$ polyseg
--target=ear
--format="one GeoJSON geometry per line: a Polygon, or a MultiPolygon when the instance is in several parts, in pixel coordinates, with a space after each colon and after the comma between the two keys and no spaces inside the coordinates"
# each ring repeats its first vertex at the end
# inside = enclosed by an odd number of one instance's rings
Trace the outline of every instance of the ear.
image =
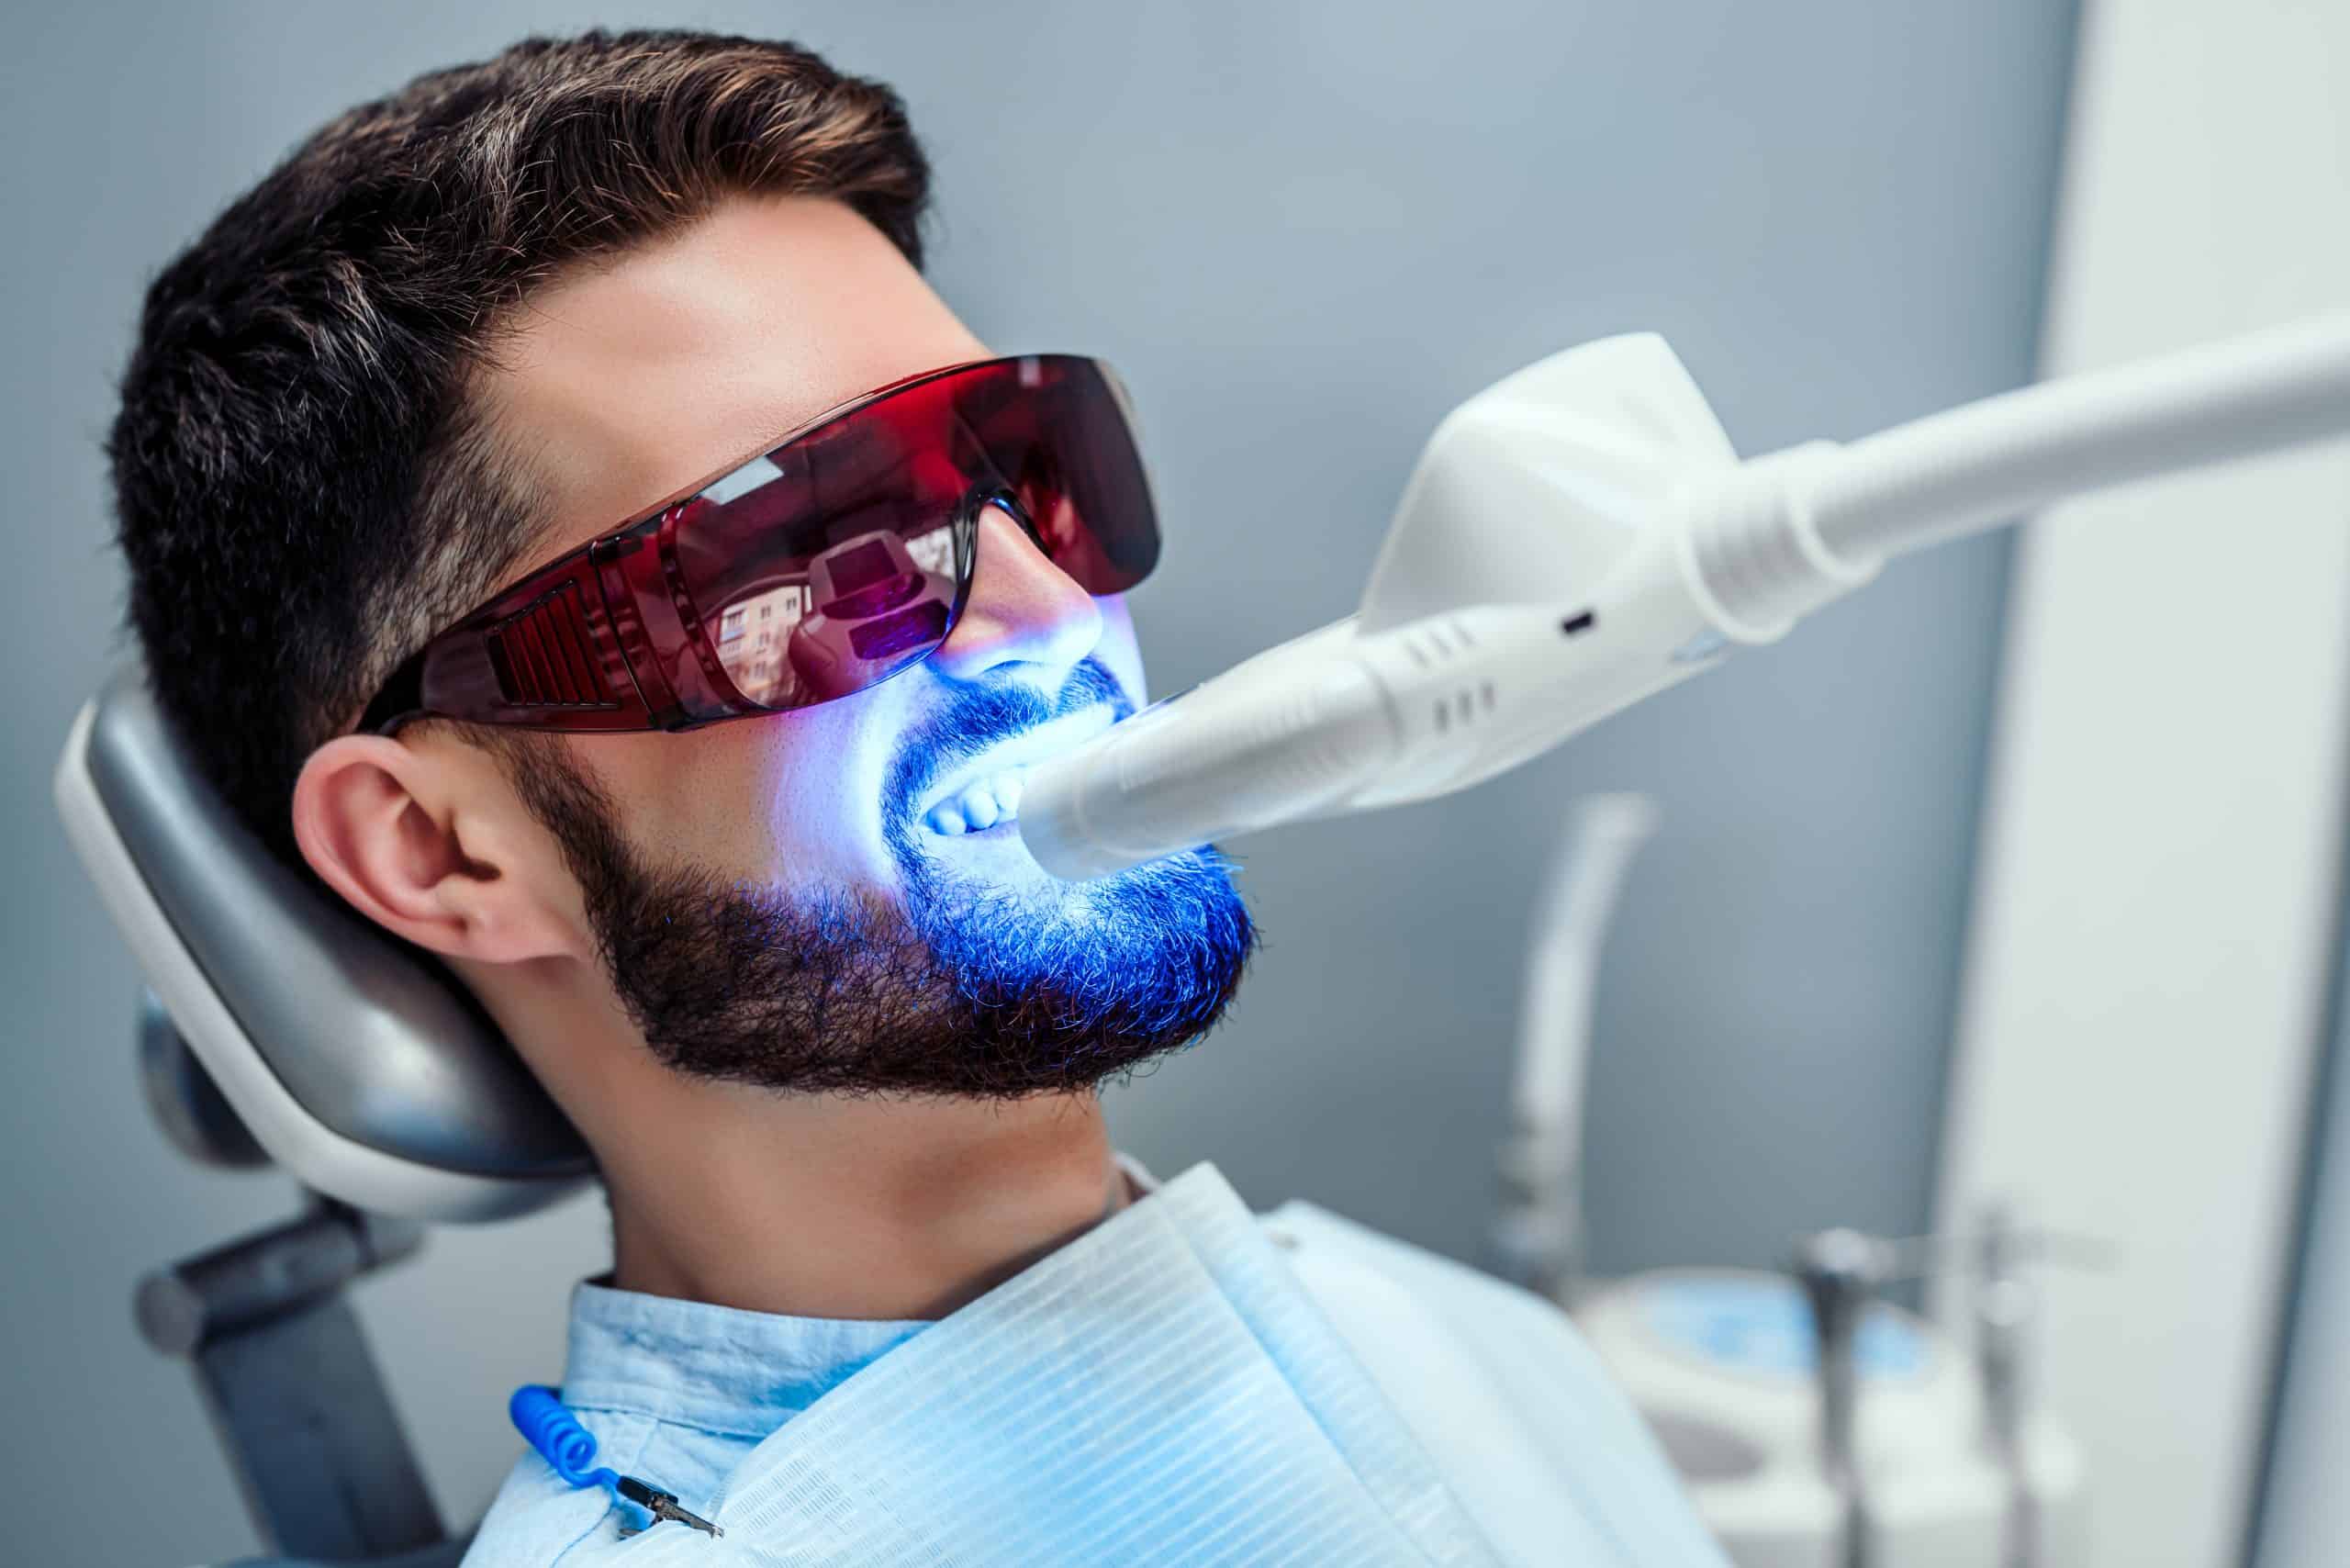
{"type": "Polygon", "coordinates": [[[532,818],[492,758],[460,741],[428,732],[414,742],[376,735],[347,735],[331,740],[310,755],[297,780],[292,806],[296,841],[312,869],[356,909],[392,933],[442,956],[504,965],[546,957],[592,955],[574,883],[550,834],[532,818]]]}

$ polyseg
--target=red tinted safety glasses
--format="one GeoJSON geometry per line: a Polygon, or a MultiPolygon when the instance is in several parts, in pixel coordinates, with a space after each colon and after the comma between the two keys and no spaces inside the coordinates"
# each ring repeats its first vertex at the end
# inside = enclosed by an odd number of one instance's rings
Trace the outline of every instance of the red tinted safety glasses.
{"type": "Polygon", "coordinates": [[[385,733],[426,715],[528,728],[580,731],[673,730],[809,706],[867,689],[923,660],[952,633],[970,589],[982,509],[1001,507],[1054,564],[1092,595],[1124,592],[1156,564],[1159,534],[1122,386],[1105,365],[1082,356],[1035,355],[975,363],[919,375],[850,402],[675,500],[533,572],[435,637],[395,673],[361,719],[362,732],[385,733]]]}

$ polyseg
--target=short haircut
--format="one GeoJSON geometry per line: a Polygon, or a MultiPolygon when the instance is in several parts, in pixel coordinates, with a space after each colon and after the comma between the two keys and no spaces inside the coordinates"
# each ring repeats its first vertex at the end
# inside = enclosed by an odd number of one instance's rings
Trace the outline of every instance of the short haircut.
{"type": "Polygon", "coordinates": [[[108,446],[130,613],[158,700],[229,806],[278,853],[295,863],[290,792],[307,755],[341,729],[408,653],[497,588],[543,527],[527,473],[497,448],[469,393],[525,297],[570,267],[675,231],[731,195],[806,194],[837,198],[867,218],[918,267],[929,170],[897,95],[789,44],[676,30],[527,39],[487,61],[433,73],[339,118],[308,139],[162,272],[149,290],[108,446]]]}

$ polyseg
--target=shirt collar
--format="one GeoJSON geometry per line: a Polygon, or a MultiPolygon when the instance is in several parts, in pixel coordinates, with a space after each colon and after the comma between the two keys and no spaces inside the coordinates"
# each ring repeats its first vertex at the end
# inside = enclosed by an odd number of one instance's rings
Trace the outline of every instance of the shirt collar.
{"type": "MultiPolygon", "coordinates": [[[[571,1302],[563,1399],[576,1409],[625,1411],[715,1431],[763,1438],[859,1370],[930,1326],[926,1321],[831,1319],[770,1314],[628,1291],[586,1281],[576,1287],[571,1302]]],[[[1138,1193],[1148,1193],[1158,1184],[1140,1163],[1120,1153],[1118,1162],[1138,1193]]]]}
{"type": "Polygon", "coordinates": [[[828,1319],[774,1315],[625,1291],[589,1282],[576,1286],[571,1306],[563,1400],[575,1408],[625,1411],[718,1431],[762,1438],[869,1362],[929,1326],[922,1321],[828,1319]]]}

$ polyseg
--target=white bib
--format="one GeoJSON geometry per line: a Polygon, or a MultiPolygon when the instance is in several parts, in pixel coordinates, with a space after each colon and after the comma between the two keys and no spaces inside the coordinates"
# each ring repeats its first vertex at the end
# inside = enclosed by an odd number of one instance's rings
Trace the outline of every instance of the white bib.
{"type": "Polygon", "coordinates": [[[665,1524],[626,1541],[620,1553],[636,1564],[855,1564],[861,1568],[1096,1568],[1100,1565],[1496,1565],[1494,1551],[1397,1414],[1214,1166],[1196,1167],[854,1375],[761,1443],[733,1473],[713,1512],[722,1539],[665,1524]]]}

